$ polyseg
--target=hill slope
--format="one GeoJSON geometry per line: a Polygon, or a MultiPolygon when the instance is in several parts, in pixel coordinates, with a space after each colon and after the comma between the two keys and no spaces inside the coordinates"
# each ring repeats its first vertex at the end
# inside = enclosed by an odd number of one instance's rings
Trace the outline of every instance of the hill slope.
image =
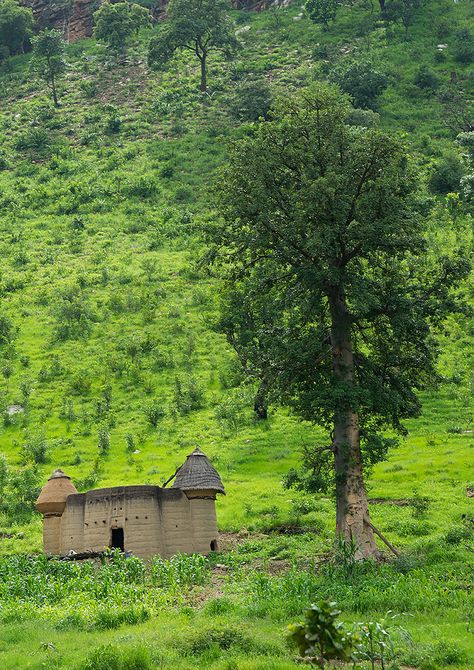
{"type": "MultiPolygon", "coordinates": [[[[307,526],[319,531],[299,537],[251,538],[244,546],[250,561],[307,560],[331,548],[334,504],[325,497],[316,500],[282,489],[282,476],[298,462],[300,449],[320,436],[319,430],[274,407],[267,422],[254,423],[251,410],[252,389],[243,384],[226,339],[211,328],[216,312],[215,286],[199,269],[199,224],[210,216],[208,191],[215,170],[225,159],[227,142],[248,129],[232,112],[244,80],[268,81],[276,94],[286,95],[355,57],[368,57],[387,75],[389,84],[378,103],[381,127],[405,134],[427,181],[444,154],[457,151],[437,90],[417,87],[414,79],[421,66],[429,67],[443,88],[456,72],[457,86],[471,96],[474,88],[472,65],[461,65],[452,55],[457,29],[474,28],[474,11],[470,3],[434,0],[421,10],[406,39],[400,26],[388,30],[381,21],[368,25],[369,9],[344,7],[328,32],[302,18],[299,6],[257,14],[234,12],[244,47],[237,63],[215,60],[211,65],[209,96],[197,91],[196,62],[179,55],[164,73],[150,73],[145,65],[148,34],[143,34],[119,68],[92,39],[68,47],[69,70],[60,88],[61,107],[55,110],[39,85],[28,76],[28,55],[14,58],[0,70],[0,243],[3,261],[0,276],[0,313],[11,321],[1,322],[1,399],[4,418],[0,433],[0,447],[13,474],[6,495],[10,502],[3,515],[0,554],[41,550],[41,521],[28,511],[29,500],[53,468],[63,467],[80,488],[131,483],[163,483],[197,443],[210,456],[224,479],[228,496],[218,504],[220,527],[228,531],[266,531],[286,524],[307,526]],[[440,34],[449,47],[439,52],[440,34]]],[[[467,318],[447,323],[439,366],[446,382],[424,398],[425,415],[409,424],[410,435],[386,462],[377,466],[370,480],[371,499],[408,499],[409,504],[373,504],[374,523],[402,550],[431,556],[413,584],[440,578],[452,561],[459,561],[453,599],[443,620],[441,595],[435,606],[448,638],[457,639],[463,650],[473,646],[463,633],[470,609],[461,589],[469,573],[462,518],[472,519],[472,500],[466,494],[472,484],[473,412],[473,322],[467,318]],[[450,532],[460,538],[454,549],[442,543],[450,532]]],[[[457,216],[448,197],[428,200],[427,209],[440,249],[461,235],[469,249],[473,222],[467,213],[457,216]]],[[[413,630],[425,640],[438,637],[440,628],[427,631],[430,602],[419,590],[420,605],[413,630]]],[[[280,639],[270,616],[279,598],[269,591],[259,635],[280,639]]],[[[377,599],[363,611],[383,613],[391,604],[377,599]]],[[[102,634],[81,633],[85,647],[99,642],[102,634]]],[[[293,667],[289,658],[274,665],[241,665],[237,667],[293,667]]],[[[29,667],[19,651],[18,662],[7,656],[9,667],[29,667]]],[[[320,583],[308,587],[311,596],[325,592],[320,583]]],[[[238,623],[243,615],[238,609],[228,617],[238,623]]],[[[153,627],[144,623],[143,636],[152,636],[153,627]]],[[[72,646],[76,631],[60,644],[72,646]]],[[[395,610],[407,607],[394,595],[395,610]]],[[[176,636],[176,621],[165,636],[176,636]]],[[[227,597],[238,597],[235,584],[227,597]]]]}

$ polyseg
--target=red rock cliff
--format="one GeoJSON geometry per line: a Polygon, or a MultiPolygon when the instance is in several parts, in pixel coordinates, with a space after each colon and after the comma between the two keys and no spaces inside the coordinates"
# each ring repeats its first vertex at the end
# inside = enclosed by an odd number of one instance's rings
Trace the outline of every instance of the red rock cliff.
{"type": "MultiPolygon", "coordinates": [[[[37,25],[40,29],[46,27],[53,27],[63,31],[66,39],[71,42],[91,36],[93,27],[93,14],[104,0],[20,0],[21,4],[32,8],[37,25]]],[[[272,4],[272,0],[231,0],[235,8],[242,9],[260,10],[272,4]]],[[[157,21],[163,16],[168,0],[156,0],[153,12],[154,17],[157,21]]],[[[286,4],[287,0],[275,0],[281,4],[286,4]]]]}

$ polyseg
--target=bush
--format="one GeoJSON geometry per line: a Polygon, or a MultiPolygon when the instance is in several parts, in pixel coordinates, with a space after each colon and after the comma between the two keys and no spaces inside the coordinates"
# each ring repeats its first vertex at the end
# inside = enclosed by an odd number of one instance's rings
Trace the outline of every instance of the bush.
{"type": "Polygon", "coordinates": [[[159,192],[159,185],[154,176],[152,175],[141,175],[126,182],[124,189],[125,195],[141,198],[150,198],[159,192]]]}
{"type": "Polygon", "coordinates": [[[20,452],[23,464],[31,463],[44,464],[48,462],[48,445],[44,436],[39,434],[34,436],[29,436],[26,442],[22,446],[20,452]]]}
{"type": "Polygon", "coordinates": [[[446,532],[444,536],[444,540],[447,544],[452,545],[459,545],[462,541],[471,537],[472,533],[467,527],[463,526],[453,526],[446,532]]]}
{"type": "Polygon", "coordinates": [[[426,65],[422,65],[417,71],[415,75],[414,80],[415,85],[419,88],[424,89],[434,90],[438,88],[440,83],[437,75],[435,71],[430,68],[426,65]]]}
{"type": "Polygon", "coordinates": [[[98,448],[100,456],[105,456],[109,453],[110,449],[110,435],[106,427],[100,427],[98,433],[98,448]]]}
{"type": "Polygon", "coordinates": [[[202,654],[207,651],[210,647],[215,646],[222,650],[226,651],[232,648],[236,648],[242,652],[250,652],[253,648],[252,640],[242,632],[239,628],[232,626],[225,626],[217,628],[212,628],[200,631],[191,641],[189,650],[192,655],[197,655],[202,654]]]}
{"type": "Polygon", "coordinates": [[[270,85],[264,80],[246,81],[238,85],[231,100],[230,109],[232,115],[236,118],[243,121],[255,121],[262,117],[266,119],[272,103],[272,95],[270,85]]]}
{"type": "Polygon", "coordinates": [[[156,427],[161,420],[165,417],[164,402],[164,398],[157,398],[152,401],[145,409],[145,414],[148,422],[151,426],[156,427]]]}
{"type": "Polygon", "coordinates": [[[135,625],[143,623],[149,619],[149,614],[148,610],[142,607],[129,607],[125,608],[104,609],[99,611],[94,623],[95,627],[102,630],[111,629],[115,629],[124,624],[131,625],[135,625]]]}
{"type": "Polygon", "coordinates": [[[10,318],[4,315],[0,315],[0,347],[4,347],[10,345],[15,337],[17,332],[10,318]]]}
{"type": "Polygon", "coordinates": [[[46,154],[51,145],[51,141],[47,131],[41,128],[33,127],[20,134],[14,145],[15,150],[24,152],[28,152],[40,156],[46,154]]]}
{"type": "Polygon", "coordinates": [[[69,383],[69,390],[71,394],[81,396],[87,395],[91,391],[92,380],[90,376],[89,371],[84,369],[85,370],[79,370],[73,373],[70,378],[69,383]]]}
{"type": "Polygon", "coordinates": [[[455,60],[464,65],[471,64],[474,60],[474,36],[468,28],[464,28],[456,33],[453,52],[455,60]]]}
{"type": "Polygon", "coordinates": [[[107,644],[97,648],[88,655],[81,666],[81,670],[151,670],[152,667],[148,650],[144,647],[130,648],[119,647],[112,644],[107,644]]]}
{"type": "Polygon", "coordinates": [[[388,77],[383,73],[375,68],[370,61],[361,60],[352,62],[347,65],[343,65],[334,69],[330,75],[330,80],[339,85],[343,91],[347,93],[352,97],[354,106],[357,108],[376,110],[378,98],[388,86],[388,77]]]}
{"type": "Polygon", "coordinates": [[[185,415],[196,410],[201,409],[204,405],[204,392],[196,378],[192,376],[190,376],[183,378],[175,377],[175,385],[173,397],[173,405],[178,414],[185,415]]]}
{"type": "Polygon", "coordinates": [[[92,322],[95,317],[89,301],[86,295],[79,285],[72,285],[57,296],[52,311],[56,321],[54,332],[56,339],[62,340],[86,338],[90,335],[92,328],[92,322]]]}
{"type": "Polygon", "coordinates": [[[348,125],[369,128],[377,126],[379,122],[379,114],[369,109],[366,110],[362,109],[355,109],[350,112],[346,118],[346,122],[348,125]]]}
{"type": "Polygon", "coordinates": [[[451,192],[458,192],[460,187],[460,182],[464,172],[462,163],[458,157],[454,154],[448,154],[436,164],[429,179],[429,188],[431,192],[437,195],[445,195],[451,192]]]}

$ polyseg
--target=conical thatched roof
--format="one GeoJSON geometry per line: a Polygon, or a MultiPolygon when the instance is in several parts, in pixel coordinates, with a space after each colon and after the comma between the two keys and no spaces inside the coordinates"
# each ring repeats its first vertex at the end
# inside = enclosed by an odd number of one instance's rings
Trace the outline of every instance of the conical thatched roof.
{"type": "Polygon", "coordinates": [[[188,455],[185,462],[176,473],[175,480],[172,486],[174,488],[178,488],[184,491],[199,490],[211,490],[225,494],[224,486],[218,473],[206,455],[197,447],[192,453],[188,455]]]}
{"type": "Polygon", "coordinates": [[[67,497],[71,494],[77,493],[76,489],[72,483],[70,477],[65,474],[62,470],[58,469],[53,472],[46,484],[42,489],[36,503],[36,507],[42,514],[61,514],[64,510],[67,497]]]}

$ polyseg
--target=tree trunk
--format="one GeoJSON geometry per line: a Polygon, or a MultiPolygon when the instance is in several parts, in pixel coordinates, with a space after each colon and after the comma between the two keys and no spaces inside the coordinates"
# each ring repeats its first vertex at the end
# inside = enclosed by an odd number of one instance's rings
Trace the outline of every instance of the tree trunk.
{"type": "Polygon", "coordinates": [[[53,72],[51,64],[51,61],[49,57],[47,57],[47,63],[49,71],[51,88],[54,105],[55,107],[59,107],[56,88],[54,72],[53,72]]]}
{"type": "MultiPolygon", "coordinates": [[[[333,447],[336,484],[336,533],[349,542],[354,542],[357,548],[355,556],[358,560],[376,557],[377,550],[373,531],[367,523],[370,519],[366,489],[364,485],[361,452],[358,414],[353,411],[351,398],[347,400],[341,399],[334,415],[333,447]]],[[[351,333],[351,323],[343,289],[335,288],[330,297],[331,324],[331,341],[334,377],[349,396],[354,383],[354,366],[351,333]]]]}
{"type": "Polygon", "coordinates": [[[268,385],[267,380],[263,378],[259,386],[256,394],[254,400],[254,411],[257,419],[262,420],[266,420],[268,417],[268,405],[266,395],[267,397],[268,385]]]}
{"type": "Polygon", "coordinates": [[[380,8],[381,8],[381,12],[384,12],[385,8],[385,0],[379,0],[380,8]]]}
{"type": "Polygon", "coordinates": [[[203,54],[200,58],[201,72],[200,89],[202,93],[207,91],[207,54],[203,54]]]}
{"type": "Polygon", "coordinates": [[[54,106],[57,107],[59,106],[56,89],[54,76],[52,76],[51,79],[51,84],[52,94],[53,98],[54,106]]]}

